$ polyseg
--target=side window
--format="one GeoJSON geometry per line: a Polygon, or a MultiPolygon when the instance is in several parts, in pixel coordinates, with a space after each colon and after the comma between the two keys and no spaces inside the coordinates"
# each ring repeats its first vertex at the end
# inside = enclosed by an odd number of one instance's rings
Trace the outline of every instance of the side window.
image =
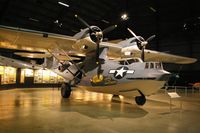
{"type": "Polygon", "coordinates": [[[150,63],[150,68],[153,69],[154,67],[154,63],[150,63]]]}
{"type": "Polygon", "coordinates": [[[155,65],[156,69],[161,69],[161,63],[156,63],[156,67],[155,65]]]}
{"type": "Polygon", "coordinates": [[[145,66],[146,69],[150,68],[149,67],[149,63],[146,63],[145,66]]]}

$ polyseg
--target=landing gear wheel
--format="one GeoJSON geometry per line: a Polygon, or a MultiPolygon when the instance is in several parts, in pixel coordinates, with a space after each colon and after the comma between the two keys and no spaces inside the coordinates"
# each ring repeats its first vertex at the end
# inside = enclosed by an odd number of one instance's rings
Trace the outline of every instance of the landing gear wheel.
{"type": "Polygon", "coordinates": [[[121,102],[119,95],[113,95],[111,101],[113,102],[117,102],[117,103],[121,102]]]}
{"type": "Polygon", "coordinates": [[[135,103],[136,101],[137,105],[144,105],[146,103],[146,99],[145,96],[136,96],[135,99],[135,103]]]}
{"type": "Polygon", "coordinates": [[[119,95],[114,95],[111,97],[115,97],[119,98],[119,95]]]}
{"type": "Polygon", "coordinates": [[[64,83],[63,85],[62,83],[61,90],[61,94],[63,98],[69,98],[71,94],[71,87],[68,83],[64,83]]]}

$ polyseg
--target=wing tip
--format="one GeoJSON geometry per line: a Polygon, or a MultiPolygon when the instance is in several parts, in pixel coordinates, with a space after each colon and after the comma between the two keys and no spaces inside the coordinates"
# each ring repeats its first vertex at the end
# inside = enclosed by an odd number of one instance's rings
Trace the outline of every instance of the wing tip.
{"type": "Polygon", "coordinates": [[[177,64],[192,64],[198,61],[196,58],[190,58],[187,60],[185,60],[177,62],[177,64]]]}

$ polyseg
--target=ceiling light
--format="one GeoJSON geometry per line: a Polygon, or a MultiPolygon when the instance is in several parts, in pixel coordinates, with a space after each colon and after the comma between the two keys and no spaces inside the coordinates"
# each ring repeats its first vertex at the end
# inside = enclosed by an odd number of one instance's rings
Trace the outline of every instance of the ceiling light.
{"type": "Polygon", "coordinates": [[[100,20],[105,23],[109,24],[109,21],[108,21],[104,19],[100,20]]]}
{"type": "Polygon", "coordinates": [[[55,20],[54,23],[57,24],[60,22],[57,20],[55,20]]]}
{"type": "Polygon", "coordinates": [[[37,22],[39,22],[39,20],[35,19],[30,17],[29,20],[37,22]]]}
{"type": "Polygon", "coordinates": [[[152,8],[154,7],[150,7],[148,8],[154,12],[156,12],[156,9],[152,8]]]}
{"type": "Polygon", "coordinates": [[[69,5],[65,3],[59,1],[58,4],[62,5],[66,7],[69,7],[69,5]]]}
{"type": "Polygon", "coordinates": [[[121,19],[123,20],[127,20],[128,19],[128,15],[125,13],[121,15],[121,19]]]}

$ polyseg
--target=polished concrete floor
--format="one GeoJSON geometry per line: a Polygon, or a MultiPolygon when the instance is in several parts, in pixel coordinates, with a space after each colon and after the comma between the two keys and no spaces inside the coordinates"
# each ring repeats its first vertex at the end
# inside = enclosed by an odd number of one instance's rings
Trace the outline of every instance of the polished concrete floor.
{"type": "Polygon", "coordinates": [[[55,88],[41,89],[43,88],[31,89],[24,88],[26,89],[17,89],[0,91],[0,133],[200,133],[200,95],[197,91],[195,94],[190,93],[186,95],[183,92],[182,102],[178,100],[172,100],[172,108],[170,111],[169,97],[162,91],[155,95],[153,95],[147,98],[147,103],[141,107],[136,105],[133,99],[128,99],[121,97],[114,97],[113,99],[111,95],[95,93],[79,90],[74,91],[70,99],[62,99],[60,96],[60,92],[55,88]],[[183,105],[181,110],[181,103],[183,105]]]}

